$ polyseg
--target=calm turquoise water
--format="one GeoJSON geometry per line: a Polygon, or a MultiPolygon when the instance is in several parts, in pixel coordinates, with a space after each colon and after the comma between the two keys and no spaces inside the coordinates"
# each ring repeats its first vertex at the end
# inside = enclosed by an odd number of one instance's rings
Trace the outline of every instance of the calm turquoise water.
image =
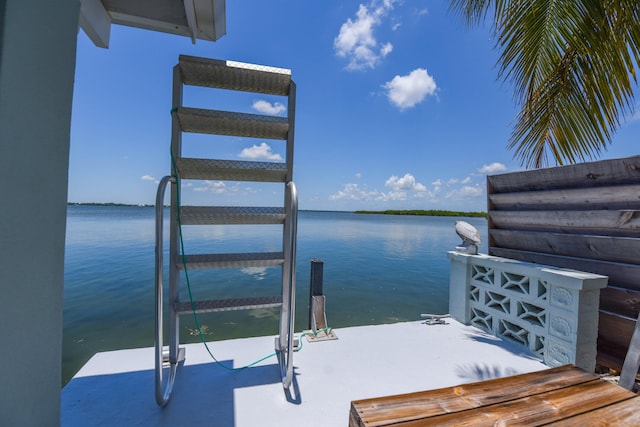
{"type": "MultiPolygon", "coordinates": [[[[296,332],[308,328],[310,260],[318,258],[324,261],[324,290],[327,300],[326,312],[329,326],[336,327],[418,320],[421,312],[444,313],[448,311],[448,282],[449,264],[446,252],[461,242],[453,230],[456,218],[373,215],[359,215],[350,213],[301,211],[299,215],[297,277],[296,332]]],[[[70,206],[68,212],[65,271],[63,362],[63,383],[67,382],[95,352],[153,345],[154,327],[154,209],[146,207],[116,207],[70,206]]],[[[184,227],[186,253],[193,253],[279,250],[281,228],[277,226],[212,226],[204,228],[184,227]]],[[[280,268],[261,269],[196,271],[189,273],[195,299],[204,299],[252,295],[273,295],[279,293],[280,268]]],[[[277,309],[251,311],[201,314],[200,324],[207,326],[207,340],[277,334],[277,309]]],[[[194,322],[188,315],[181,318],[181,339],[186,342],[199,342],[198,336],[192,333],[194,322]]],[[[464,218],[479,229],[482,235],[486,236],[486,220],[479,218],[464,218]]],[[[487,252],[484,242],[481,251],[487,252]]]]}

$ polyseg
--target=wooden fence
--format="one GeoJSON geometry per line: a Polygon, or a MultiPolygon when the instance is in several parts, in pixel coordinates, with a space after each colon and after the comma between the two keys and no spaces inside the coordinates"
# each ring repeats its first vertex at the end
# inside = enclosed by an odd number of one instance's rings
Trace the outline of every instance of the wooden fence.
{"type": "Polygon", "coordinates": [[[598,364],[620,370],[640,309],[640,155],[635,157],[489,176],[487,177],[489,254],[502,257],[580,270],[609,276],[609,284],[601,293],[598,342],[598,364]]]}

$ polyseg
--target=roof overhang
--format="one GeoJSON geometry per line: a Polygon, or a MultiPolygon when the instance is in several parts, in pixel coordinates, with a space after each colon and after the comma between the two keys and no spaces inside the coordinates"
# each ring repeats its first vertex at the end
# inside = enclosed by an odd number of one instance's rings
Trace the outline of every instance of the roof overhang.
{"type": "Polygon", "coordinates": [[[226,34],[226,9],[225,0],[80,0],[81,5],[79,25],[97,46],[107,48],[109,44],[111,24],[118,24],[190,37],[195,44],[196,39],[211,41],[215,41],[226,34]]]}

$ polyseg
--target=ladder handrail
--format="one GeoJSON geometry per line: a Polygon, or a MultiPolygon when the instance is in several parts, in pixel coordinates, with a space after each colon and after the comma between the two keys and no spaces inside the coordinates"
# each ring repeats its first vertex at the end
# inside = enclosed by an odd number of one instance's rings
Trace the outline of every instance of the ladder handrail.
{"type": "Polygon", "coordinates": [[[155,396],[157,404],[161,406],[165,406],[169,400],[174,382],[178,363],[171,361],[169,376],[166,383],[163,385],[163,307],[163,225],[163,221],[164,198],[166,187],[169,182],[175,183],[177,179],[173,176],[164,176],[159,183],[156,197],[155,216],[156,222],[155,235],[156,239],[155,252],[155,281],[156,303],[155,334],[155,396]]]}
{"type": "MultiPolygon", "coordinates": [[[[185,349],[180,346],[179,317],[187,311],[180,308],[187,303],[180,303],[180,270],[184,269],[189,295],[191,299],[187,265],[194,265],[185,254],[182,242],[180,212],[180,178],[203,180],[215,176],[223,180],[241,179],[258,182],[278,182],[284,184],[284,218],[279,208],[277,218],[267,217],[269,223],[282,224],[282,253],[275,257],[264,258],[265,253],[253,254],[218,254],[231,255],[229,264],[219,265],[209,262],[199,265],[206,268],[240,267],[246,261],[243,256],[261,266],[281,265],[281,296],[270,297],[268,301],[245,301],[241,298],[226,306],[217,306],[213,309],[246,309],[280,305],[279,336],[274,338],[285,391],[293,382],[293,364],[295,316],[296,256],[298,197],[296,186],[292,181],[295,104],[295,86],[289,70],[279,70],[268,67],[181,56],[173,71],[171,146],[172,170],[160,181],[156,197],[156,266],[155,395],[158,406],[164,406],[169,402],[178,367],[184,359],[185,349]],[[257,138],[266,131],[273,138],[286,140],[286,162],[264,170],[261,162],[236,162],[231,160],[199,159],[199,163],[182,156],[182,133],[195,130],[188,120],[182,121],[180,115],[189,111],[189,107],[183,106],[183,85],[191,85],[263,93],[269,93],[288,97],[288,118],[276,117],[264,121],[265,129],[256,129],[250,116],[235,117],[232,128],[218,121],[221,113],[225,118],[230,113],[205,109],[195,122],[206,134],[235,135],[257,138]],[[171,181],[169,254],[168,295],[163,291],[163,205],[166,186],[171,181]],[[168,346],[163,333],[163,295],[168,301],[168,346]],[[234,162],[232,168],[227,167],[227,162],[234,162]],[[278,89],[272,93],[274,83],[278,89]],[[182,254],[182,266],[179,258],[182,254]]],[[[250,206],[239,211],[243,224],[261,224],[265,219],[260,212],[256,214],[250,206]]],[[[209,311],[208,303],[218,303],[225,300],[203,301],[199,311],[192,300],[190,312],[209,311]]],[[[225,214],[208,215],[202,225],[209,224],[225,214]]],[[[216,253],[207,256],[214,261],[216,253]]]]}
{"type": "Polygon", "coordinates": [[[286,230],[286,238],[284,243],[285,261],[283,276],[283,297],[280,323],[279,346],[279,355],[283,387],[288,390],[292,382],[293,376],[294,329],[295,305],[296,261],[297,223],[298,209],[298,198],[296,185],[292,180],[286,183],[287,194],[287,198],[289,202],[287,217],[288,226],[286,230]],[[282,354],[282,350],[286,350],[286,354],[282,354]]]}

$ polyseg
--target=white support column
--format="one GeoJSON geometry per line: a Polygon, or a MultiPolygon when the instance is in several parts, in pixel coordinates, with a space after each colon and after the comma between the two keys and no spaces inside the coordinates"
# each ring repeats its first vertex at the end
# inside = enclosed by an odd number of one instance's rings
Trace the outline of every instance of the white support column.
{"type": "Polygon", "coordinates": [[[450,273],[449,296],[449,314],[455,319],[461,323],[468,325],[470,320],[470,314],[469,309],[470,305],[469,292],[469,288],[471,276],[471,257],[467,255],[463,256],[456,252],[449,252],[448,256],[450,260],[450,273]]]}
{"type": "Polygon", "coordinates": [[[450,265],[450,314],[462,323],[474,325],[492,334],[520,343],[550,366],[572,364],[592,372],[595,367],[598,329],[600,289],[605,288],[609,279],[605,276],[485,255],[471,255],[449,251],[450,265]]]}
{"type": "Polygon", "coordinates": [[[0,365],[3,369],[0,398],[0,426],[58,426],[60,422],[60,402],[64,258],[70,127],[80,0],[0,0],[0,147],[0,335],[0,365]]]}

